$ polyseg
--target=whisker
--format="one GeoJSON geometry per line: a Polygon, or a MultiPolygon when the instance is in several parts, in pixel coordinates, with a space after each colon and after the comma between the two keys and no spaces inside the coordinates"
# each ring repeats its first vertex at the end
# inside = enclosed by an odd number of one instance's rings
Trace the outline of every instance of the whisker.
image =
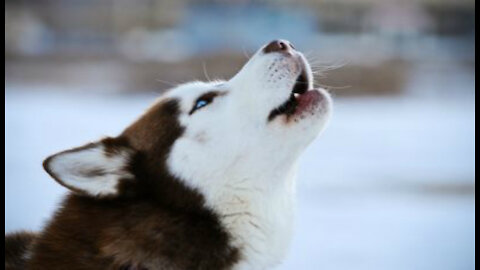
{"type": "Polygon", "coordinates": [[[242,46],[242,50],[243,54],[247,59],[248,61],[251,57],[247,52],[244,46],[242,46]]]}
{"type": "Polygon", "coordinates": [[[163,83],[169,86],[174,87],[180,84],[176,82],[171,82],[159,79],[155,79],[155,81],[162,83],[163,83]]]}
{"type": "Polygon", "coordinates": [[[202,61],[202,67],[204,75],[209,82],[212,81],[209,76],[207,72],[206,66],[206,62],[204,61],[202,61]]]}
{"type": "Polygon", "coordinates": [[[352,87],[351,85],[339,86],[335,86],[329,85],[322,83],[318,82],[318,80],[314,80],[314,82],[313,83],[315,88],[322,88],[328,90],[340,90],[347,89],[352,87]]]}

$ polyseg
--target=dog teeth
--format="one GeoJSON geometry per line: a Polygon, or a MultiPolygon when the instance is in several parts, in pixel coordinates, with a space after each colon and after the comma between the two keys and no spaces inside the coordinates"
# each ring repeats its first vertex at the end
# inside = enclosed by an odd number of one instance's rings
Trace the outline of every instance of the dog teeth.
{"type": "Polygon", "coordinates": [[[295,98],[298,98],[300,95],[301,94],[295,93],[293,94],[295,98]]]}

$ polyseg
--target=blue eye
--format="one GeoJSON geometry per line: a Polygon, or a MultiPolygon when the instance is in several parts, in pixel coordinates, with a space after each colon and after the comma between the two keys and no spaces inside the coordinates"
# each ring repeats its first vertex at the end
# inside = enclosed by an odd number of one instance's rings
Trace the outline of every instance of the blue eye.
{"type": "Polygon", "coordinates": [[[195,109],[198,109],[203,107],[207,105],[208,105],[209,102],[205,100],[198,100],[195,105],[195,109]]]}
{"type": "Polygon", "coordinates": [[[197,110],[206,106],[213,102],[214,98],[218,95],[218,93],[214,91],[212,91],[204,94],[199,97],[194,104],[194,105],[189,114],[191,115],[192,114],[197,110]]]}

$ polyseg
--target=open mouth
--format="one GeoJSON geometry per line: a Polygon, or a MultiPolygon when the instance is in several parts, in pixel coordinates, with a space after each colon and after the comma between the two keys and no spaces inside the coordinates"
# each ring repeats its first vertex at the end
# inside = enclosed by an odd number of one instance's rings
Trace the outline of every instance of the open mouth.
{"type": "Polygon", "coordinates": [[[299,104],[299,98],[307,92],[309,87],[309,83],[306,71],[304,69],[297,78],[290,95],[288,99],[284,103],[272,110],[268,117],[268,121],[272,121],[276,117],[280,115],[285,115],[289,116],[294,114],[299,104]]]}

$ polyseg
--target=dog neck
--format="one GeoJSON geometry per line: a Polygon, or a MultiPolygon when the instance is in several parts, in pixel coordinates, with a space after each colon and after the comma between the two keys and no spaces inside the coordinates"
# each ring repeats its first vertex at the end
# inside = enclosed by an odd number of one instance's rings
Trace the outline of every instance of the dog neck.
{"type": "Polygon", "coordinates": [[[230,234],[233,241],[232,245],[238,248],[241,252],[241,259],[234,269],[262,269],[279,264],[286,254],[291,239],[292,231],[296,165],[264,175],[260,178],[246,177],[234,177],[215,192],[210,192],[206,199],[207,205],[213,209],[218,215],[222,224],[230,234]]]}

